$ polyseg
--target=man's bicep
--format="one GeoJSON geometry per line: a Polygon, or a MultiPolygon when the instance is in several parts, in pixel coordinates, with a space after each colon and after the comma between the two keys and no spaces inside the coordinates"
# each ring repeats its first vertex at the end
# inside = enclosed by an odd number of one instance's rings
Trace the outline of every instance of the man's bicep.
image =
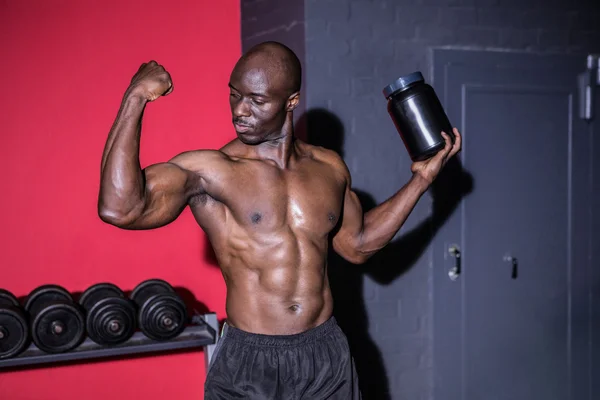
{"type": "Polygon", "coordinates": [[[149,165],[143,171],[145,182],[145,189],[143,207],[136,218],[124,227],[130,229],[152,229],[166,225],[175,220],[183,210],[187,204],[190,194],[190,179],[189,172],[170,162],[149,165]]]}

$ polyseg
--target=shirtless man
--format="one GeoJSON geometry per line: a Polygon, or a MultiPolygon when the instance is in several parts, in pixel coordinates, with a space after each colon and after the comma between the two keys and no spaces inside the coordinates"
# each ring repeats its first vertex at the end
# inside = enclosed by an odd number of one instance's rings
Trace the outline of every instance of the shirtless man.
{"type": "Polygon", "coordinates": [[[401,227],[418,201],[446,163],[461,148],[461,136],[454,128],[455,145],[445,133],[446,147],[430,160],[413,164],[411,180],[387,201],[365,214],[352,188],[349,170],[337,153],[299,141],[293,134],[293,111],[298,105],[301,80],[301,63],[290,49],[279,43],[266,42],[254,47],[239,59],[230,77],[230,108],[237,137],[219,150],[196,150],[182,153],[168,161],[140,169],[139,152],[142,115],[146,104],[173,91],[172,79],[162,66],[153,61],[141,66],[126,91],[103,152],[98,210],[102,221],[124,229],[153,229],[169,224],[188,206],[214,248],[227,288],[227,320],[206,377],[205,399],[360,399],[355,369],[346,339],[332,315],[333,303],[328,281],[326,261],[330,237],[334,251],[352,263],[362,263],[388,243],[401,227]]]}

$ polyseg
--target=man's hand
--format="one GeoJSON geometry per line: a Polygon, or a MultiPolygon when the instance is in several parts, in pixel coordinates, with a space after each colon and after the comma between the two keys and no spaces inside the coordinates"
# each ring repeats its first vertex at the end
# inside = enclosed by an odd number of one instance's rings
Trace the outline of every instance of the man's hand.
{"type": "Polygon", "coordinates": [[[435,180],[441,170],[450,158],[460,151],[461,147],[461,136],[456,127],[453,131],[455,138],[453,146],[449,136],[444,132],[441,133],[445,140],[445,147],[441,150],[433,157],[427,160],[413,163],[411,169],[414,174],[417,174],[430,184],[435,180]]]}
{"type": "Polygon", "coordinates": [[[155,100],[161,96],[165,96],[171,93],[173,89],[172,81],[169,73],[164,68],[155,61],[149,61],[151,62],[142,64],[137,72],[132,79],[129,88],[129,93],[140,96],[144,99],[150,102],[155,100]]]}

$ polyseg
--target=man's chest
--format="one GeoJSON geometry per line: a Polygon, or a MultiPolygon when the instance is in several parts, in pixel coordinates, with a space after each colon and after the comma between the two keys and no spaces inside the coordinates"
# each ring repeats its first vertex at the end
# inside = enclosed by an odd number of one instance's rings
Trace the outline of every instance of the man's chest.
{"type": "Polygon", "coordinates": [[[230,211],[237,224],[242,225],[254,230],[266,232],[283,228],[290,228],[296,230],[304,230],[316,233],[328,233],[337,223],[340,217],[344,192],[344,184],[332,169],[315,165],[308,165],[302,168],[284,171],[273,169],[246,169],[238,172],[230,185],[225,186],[222,195],[222,201],[230,211]]]}

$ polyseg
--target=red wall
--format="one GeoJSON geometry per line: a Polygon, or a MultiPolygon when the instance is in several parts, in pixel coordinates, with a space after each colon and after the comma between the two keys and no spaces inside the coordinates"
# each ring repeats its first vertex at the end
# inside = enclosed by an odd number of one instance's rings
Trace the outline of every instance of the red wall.
{"type": "MultiPolygon", "coordinates": [[[[225,290],[220,271],[209,261],[204,236],[187,210],[170,226],[153,231],[137,232],[123,231],[100,222],[96,210],[101,153],[124,91],[140,64],[154,58],[173,75],[174,93],[147,106],[142,134],[142,165],[163,161],[180,152],[196,148],[216,148],[233,137],[227,98],[229,74],[241,51],[239,0],[155,1],[38,1],[0,1],[0,168],[2,172],[0,204],[0,286],[22,297],[39,285],[50,283],[60,284],[72,292],[80,292],[94,283],[110,281],[127,291],[146,278],[158,277],[191,291],[197,300],[223,319],[225,290]]],[[[204,355],[200,350],[187,353],[0,373],[0,398],[8,400],[130,399],[199,399],[203,397],[204,355]]]]}

